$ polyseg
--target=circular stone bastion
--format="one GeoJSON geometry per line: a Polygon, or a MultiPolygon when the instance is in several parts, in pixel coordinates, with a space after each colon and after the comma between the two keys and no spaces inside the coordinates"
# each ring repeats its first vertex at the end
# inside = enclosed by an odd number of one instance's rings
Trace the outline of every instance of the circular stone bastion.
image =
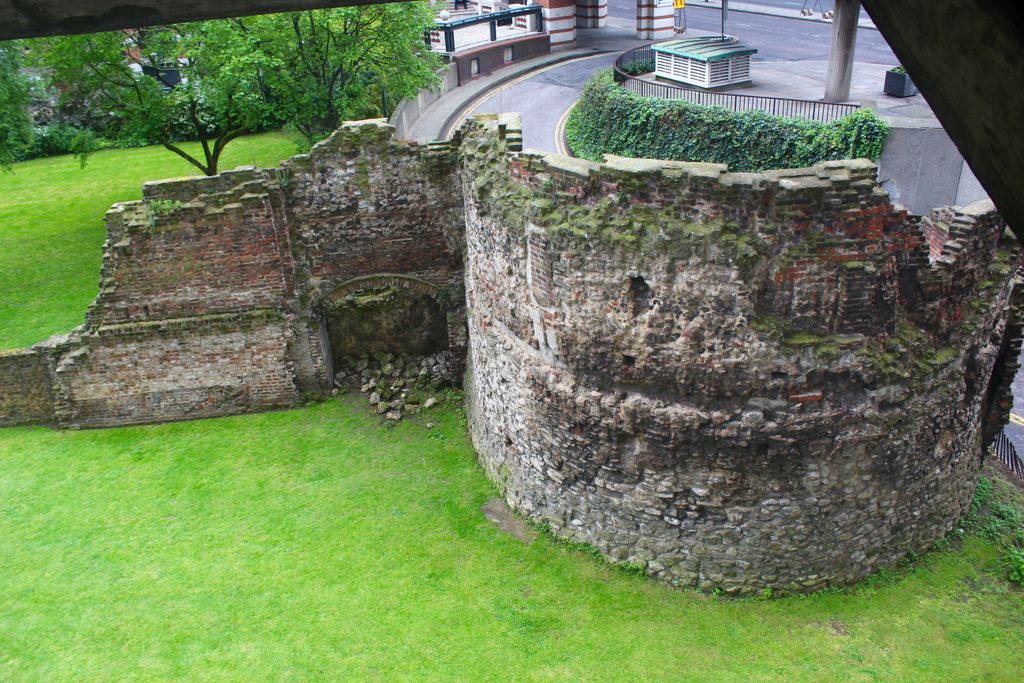
{"type": "Polygon", "coordinates": [[[732,174],[722,165],[609,158],[602,165],[548,154],[510,152],[492,122],[468,123],[461,144],[466,215],[466,285],[470,351],[466,384],[471,433],[485,470],[514,509],[559,535],[594,546],[610,561],[641,564],[648,574],[677,585],[736,594],[805,592],[848,584],[932,546],[953,528],[968,506],[980,472],[983,427],[993,406],[994,372],[1004,351],[1019,249],[990,203],[936,211],[922,219],[893,206],[876,181],[876,166],[864,160],[826,162],[809,169],[732,174]]]}

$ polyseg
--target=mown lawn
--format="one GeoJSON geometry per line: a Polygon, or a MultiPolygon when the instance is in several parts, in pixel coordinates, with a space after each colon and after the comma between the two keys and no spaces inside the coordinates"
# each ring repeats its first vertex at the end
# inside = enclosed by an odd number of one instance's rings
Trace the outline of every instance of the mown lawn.
{"type": "MultiPolygon", "coordinates": [[[[82,322],[87,308],[97,293],[104,235],[103,215],[113,203],[141,198],[141,187],[145,181],[200,173],[191,165],[159,146],[136,149],[102,151],[91,156],[84,170],[72,156],[39,159],[14,165],[11,172],[0,171],[0,349],[21,348],[42,340],[56,333],[67,332],[82,322]]],[[[226,148],[220,168],[229,169],[246,164],[273,165],[297,152],[293,140],[282,134],[265,134],[235,140],[226,148]]]]}
{"type": "MultiPolygon", "coordinates": [[[[909,569],[869,581],[852,590],[773,600],[731,600],[672,590],[613,567],[544,536],[527,546],[491,526],[479,508],[496,493],[477,465],[458,406],[450,403],[388,430],[356,399],[344,398],[299,410],[157,426],[58,432],[41,428],[0,429],[0,681],[312,681],[316,680],[577,681],[1017,681],[1024,666],[1024,592],[1005,583],[995,546],[971,535],[909,569]]],[[[140,181],[187,171],[162,149],[100,153],[83,172],[68,158],[21,164],[0,180],[0,347],[25,345],[78,324],[96,288],[102,230],[99,217],[111,202],[138,196],[140,181]]],[[[269,165],[292,151],[282,136],[263,136],[238,143],[226,168],[246,161],[269,165]]]]}
{"type": "Polygon", "coordinates": [[[671,590],[564,547],[544,536],[528,547],[493,527],[478,510],[495,493],[478,468],[458,409],[449,405],[387,430],[355,400],[342,399],[300,410],[169,425],[59,433],[41,428],[0,431],[0,681],[261,680],[416,680],[915,681],[1018,680],[1024,661],[1024,599],[1000,579],[991,545],[973,537],[960,550],[931,554],[913,570],[844,592],[770,600],[733,600],[671,590]]]}

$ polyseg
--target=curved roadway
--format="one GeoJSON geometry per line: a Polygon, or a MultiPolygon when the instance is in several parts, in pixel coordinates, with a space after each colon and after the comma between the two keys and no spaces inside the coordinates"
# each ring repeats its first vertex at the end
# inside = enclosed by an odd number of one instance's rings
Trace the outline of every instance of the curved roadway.
{"type": "MultiPolygon", "coordinates": [[[[551,152],[563,152],[560,135],[556,135],[565,116],[589,78],[602,69],[610,68],[616,55],[604,54],[549,66],[512,81],[481,96],[467,108],[466,113],[501,113],[518,110],[523,116],[524,146],[551,152]]],[[[733,11],[726,25],[727,32],[740,36],[743,41],[759,50],[756,61],[769,62],[822,63],[828,59],[831,24],[793,18],[733,11]]],[[[879,32],[869,29],[860,29],[857,37],[856,58],[859,63],[876,64],[895,64],[897,60],[879,32]]],[[[702,7],[691,0],[687,10],[688,27],[699,32],[718,31],[720,13],[718,9],[702,7]]],[[[609,0],[611,23],[618,27],[631,26],[635,12],[635,0],[609,0]]],[[[764,5],[785,6],[795,0],[761,0],[764,5]]]]}
{"type": "Polygon", "coordinates": [[[583,86],[589,78],[601,70],[610,68],[617,54],[606,53],[548,66],[502,85],[498,90],[490,91],[470,105],[472,113],[503,113],[511,111],[521,113],[523,120],[524,147],[553,152],[565,152],[559,147],[560,136],[555,134],[564,116],[579,97],[583,86]]]}

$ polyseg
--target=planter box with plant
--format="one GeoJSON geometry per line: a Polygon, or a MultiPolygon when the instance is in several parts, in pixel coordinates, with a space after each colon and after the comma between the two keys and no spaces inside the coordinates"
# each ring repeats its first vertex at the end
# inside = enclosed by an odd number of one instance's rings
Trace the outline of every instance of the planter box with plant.
{"type": "Polygon", "coordinates": [[[909,97],[917,94],[918,90],[907,73],[904,67],[900,66],[896,66],[891,68],[886,72],[884,86],[884,92],[888,95],[898,97],[909,97]]]}

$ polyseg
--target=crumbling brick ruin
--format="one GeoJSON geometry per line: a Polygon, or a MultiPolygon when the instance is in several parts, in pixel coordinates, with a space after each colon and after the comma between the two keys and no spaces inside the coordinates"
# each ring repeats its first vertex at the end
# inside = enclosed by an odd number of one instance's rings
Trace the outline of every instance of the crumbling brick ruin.
{"type": "MultiPolygon", "coordinates": [[[[374,123],[347,125],[307,154],[288,160],[278,169],[242,169],[215,176],[147,183],[142,201],[116,205],[107,214],[108,231],[99,294],[80,329],[0,359],[0,424],[46,423],[64,427],[94,427],[197,418],[290,406],[330,393],[335,363],[345,360],[332,352],[330,336],[360,295],[377,294],[423,310],[404,311],[427,329],[427,335],[406,335],[405,343],[451,355],[453,376],[461,375],[465,352],[462,256],[462,202],[449,147],[423,147],[393,140],[388,126],[374,123]]],[[[365,334],[403,321],[402,310],[365,321],[365,334]]]]}
{"type": "Polygon", "coordinates": [[[1012,315],[1020,250],[990,204],[940,210],[921,220],[893,207],[865,161],[827,162],[805,170],[729,174],[724,166],[611,158],[604,165],[522,151],[517,117],[484,116],[467,123],[452,143],[424,145],[396,141],[381,122],[355,122],[277,170],[245,169],[218,176],[147,184],[143,201],[117,205],[110,213],[100,294],[81,328],[28,349],[0,356],[0,423],[91,427],[212,416],[292,405],[330,393],[336,365],[358,374],[357,350],[411,358],[441,354],[450,380],[464,376],[470,428],[482,465],[513,507],[564,536],[592,544],[613,561],[642,563],[650,575],[707,590],[799,592],[851,582],[934,544],[958,521],[972,497],[985,439],[1003,419],[1021,333],[1012,315]]]}

